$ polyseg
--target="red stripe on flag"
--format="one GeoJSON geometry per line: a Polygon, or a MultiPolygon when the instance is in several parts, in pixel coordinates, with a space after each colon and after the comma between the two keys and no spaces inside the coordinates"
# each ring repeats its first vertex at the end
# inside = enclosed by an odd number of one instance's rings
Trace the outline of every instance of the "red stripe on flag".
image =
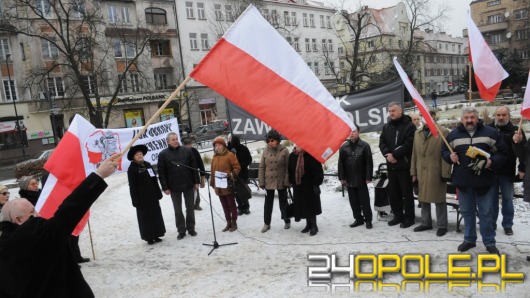
{"type": "Polygon", "coordinates": [[[496,84],[494,85],[490,88],[486,88],[484,84],[482,82],[477,74],[475,72],[475,79],[479,93],[482,99],[488,101],[494,101],[495,97],[496,97],[502,83],[502,81],[500,81],[496,84]]]}
{"type": "Polygon", "coordinates": [[[344,121],[316,100],[268,68],[248,54],[222,38],[189,76],[225,96],[239,106],[278,130],[287,137],[294,141],[321,162],[325,161],[321,156],[329,148],[336,152],[352,129],[344,121]]]}
{"type": "Polygon", "coordinates": [[[69,131],[67,131],[50,157],[43,167],[51,173],[68,188],[75,189],[86,177],[80,142],[76,135],[69,131]]]}

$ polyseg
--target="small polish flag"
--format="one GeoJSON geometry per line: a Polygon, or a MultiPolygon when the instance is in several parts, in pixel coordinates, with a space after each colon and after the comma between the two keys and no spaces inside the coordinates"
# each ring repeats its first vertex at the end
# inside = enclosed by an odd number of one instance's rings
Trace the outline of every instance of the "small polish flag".
{"type": "Polygon", "coordinates": [[[209,87],[276,129],[322,163],[337,150],[354,128],[353,122],[300,56],[278,32],[266,21],[255,7],[250,5],[189,75],[197,81],[209,87]]]}
{"type": "Polygon", "coordinates": [[[530,74],[529,72],[529,77],[527,83],[525,91],[523,103],[522,102],[521,114],[524,118],[529,119],[530,119],[530,91],[528,91],[530,86],[530,74]]]}

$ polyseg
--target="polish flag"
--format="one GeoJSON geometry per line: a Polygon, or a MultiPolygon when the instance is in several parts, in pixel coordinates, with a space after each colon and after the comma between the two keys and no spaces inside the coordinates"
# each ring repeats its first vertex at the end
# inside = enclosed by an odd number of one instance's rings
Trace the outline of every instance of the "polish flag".
{"type": "Polygon", "coordinates": [[[397,60],[397,57],[394,57],[393,60],[395,67],[398,72],[401,79],[405,85],[406,89],[407,89],[422,115],[433,136],[438,136],[438,131],[436,127],[435,123],[429,112],[429,110],[425,104],[424,100],[418,92],[413,85],[405,72],[397,60]]]}
{"type": "Polygon", "coordinates": [[[329,158],[340,146],[351,132],[354,126],[352,121],[300,56],[278,32],[266,21],[255,7],[250,5],[189,75],[195,80],[209,87],[276,129],[321,162],[329,158]]]}
{"type": "Polygon", "coordinates": [[[468,34],[470,51],[469,56],[470,61],[472,61],[475,78],[481,98],[487,101],[493,101],[495,98],[503,80],[509,76],[488,46],[478,28],[477,28],[469,13],[468,16],[468,34]]]}
{"type": "MultiPolygon", "coordinates": [[[[82,146],[95,128],[92,124],[80,116],[76,115],[69,128],[50,157],[43,167],[50,173],[35,208],[43,218],[51,218],[64,200],[88,175],[85,165],[89,164],[87,158],[82,152],[82,146]]],[[[89,216],[88,211],[71,234],[78,236],[85,226],[89,216]]]]}
{"type": "Polygon", "coordinates": [[[523,103],[522,102],[521,114],[524,118],[529,119],[530,119],[530,91],[528,91],[530,87],[530,74],[529,72],[529,77],[527,83],[525,91],[523,103]]]}

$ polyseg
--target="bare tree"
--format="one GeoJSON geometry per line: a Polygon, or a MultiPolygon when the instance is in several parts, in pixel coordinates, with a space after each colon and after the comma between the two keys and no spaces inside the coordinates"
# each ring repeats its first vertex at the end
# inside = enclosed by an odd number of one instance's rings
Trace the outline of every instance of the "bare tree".
{"type": "MultiPolygon", "coordinates": [[[[117,102],[117,95],[129,87],[135,93],[141,84],[147,85],[148,81],[142,72],[142,57],[149,49],[149,44],[157,29],[152,27],[147,28],[140,20],[136,20],[136,25],[131,26],[128,14],[122,18],[113,20],[112,24],[106,24],[99,1],[67,0],[14,0],[4,4],[3,21],[10,25],[0,27],[0,32],[20,37],[25,36],[28,43],[42,45],[44,60],[37,59],[32,63],[33,67],[26,72],[25,85],[34,95],[39,90],[56,97],[64,97],[66,101],[81,98],[88,110],[91,123],[97,127],[107,127],[112,116],[112,108],[117,102]],[[115,53],[123,53],[123,61],[115,62],[115,53]],[[118,68],[119,77],[112,70],[115,64],[118,68]],[[111,99],[106,102],[102,100],[103,95],[111,99]]],[[[64,106],[76,105],[68,101],[64,106]]]]}

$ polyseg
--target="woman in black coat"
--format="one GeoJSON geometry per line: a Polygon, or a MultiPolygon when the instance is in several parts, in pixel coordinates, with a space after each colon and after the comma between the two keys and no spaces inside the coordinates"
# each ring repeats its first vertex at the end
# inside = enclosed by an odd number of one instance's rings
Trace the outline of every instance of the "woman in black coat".
{"type": "Polygon", "coordinates": [[[319,186],[322,184],[324,176],[322,165],[317,160],[307,153],[301,148],[295,145],[292,153],[290,154],[288,168],[289,180],[293,187],[293,192],[294,214],[295,218],[306,218],[306,227],[300,232],[305,233],[310,232],[311,236],[317,235],[318,229],[316,216],[322,213],[320,197],[320,190],[319,186]]]}
{"type": "Polygon", "coordinates": [[[160,206],[158,201],[162,198],[162,194],[157,177],[150,163],[144,161],[144,156],[148,151],[146,145],[136,145],[131,148],[127,154],[127,158],[132,161],[127,171],[131,198],[133,206],[136,207],[138,221],[141,239],[147,241],[150,245],[163,240],[159,238],[163,236],[166,231],[160,206]]]}
{"type": "Polygon", "coordinates": [[[42,190],[40,189],[39,188],[39,183],[36,177],[30,176],[24,176],[19,179],[19,188],[20,186],[19,194],[21,198],[25,198],[29,201],[35,206],[38,200],[42,190]]]}

